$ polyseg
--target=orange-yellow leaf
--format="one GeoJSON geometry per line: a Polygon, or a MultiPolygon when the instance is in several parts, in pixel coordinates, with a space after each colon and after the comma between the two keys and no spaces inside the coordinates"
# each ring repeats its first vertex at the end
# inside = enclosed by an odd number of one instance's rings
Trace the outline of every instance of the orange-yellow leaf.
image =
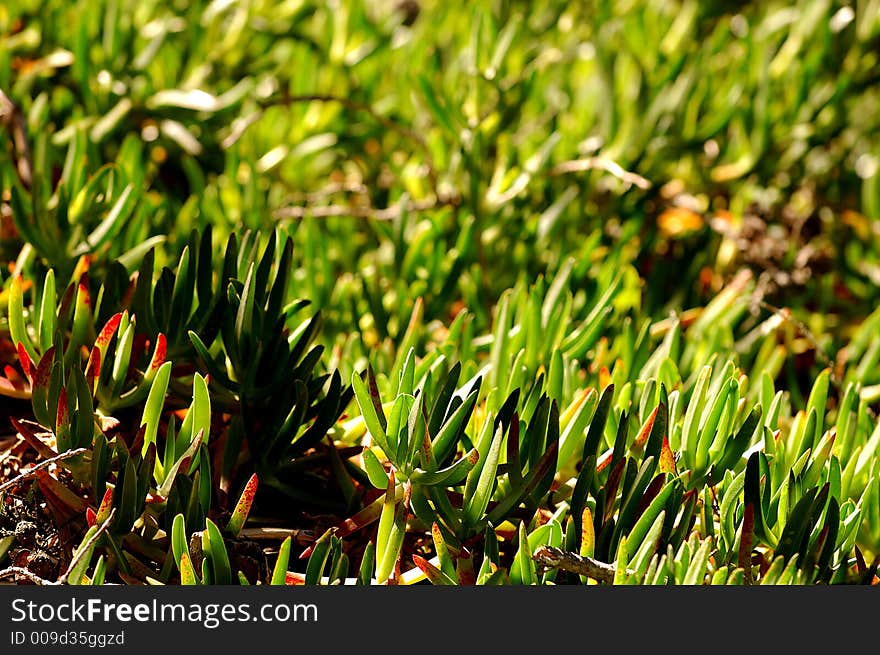
{"type": "Polygon", "coordinates": [[[659,409],[659,405],[653,411],[647,419],[635,441],[635,444],[639,446],[644,446],[648,439],[654,424],[659,409]]]}
{"type": "Polygon", "coordinates": [[[658,226],[663,236],[675,238],[700,229],[704,226],[704,221],[701,215],[689,209],[681,207],[672,207],[663,211],[657,219],[658,226]]]}
{"type": "Polygon", "coordinates": [[[99,523],[103,523],[109,516],[112,508],[113,493],[113,489],[108,487],[105,492],[97,512],[96,519],[99,523]]]}
{"type": "Polygon", "coordinates": [[[674,455],[669,444],[668,438],[664,436],[660,454],[659,467],[661,472],[676,474],[676,465],[674,455]]]}
{"type": "Polygon", "coordinates": [[[596,472],[600,472],[610,464],[613,454],[613,449],[608,449],[598,458],[596,472]]]}
{"type": "Polygon", "coordinates": [[[240,532],[246,521],[254,501],[255,496],[258,486],[258,478],[257,474],[253,474],[246,484],[238,501],[231,517],[227,525],[227,529],[233,536],[237,536],[240,532]]]}
{"type": "Polygon", "coordinates": [[[610,372],[607,366],[601,366],[599,373],[599,386],[602,391],[611,384],[612,380],[610,372]]]}
{"type": "Polygon", "coordinates": [[[581,542],[580,554],[585,557],[593,557],[595,546],[595,529],[591,510],[588,507],[583,510],[582,515],[581,542]]]}

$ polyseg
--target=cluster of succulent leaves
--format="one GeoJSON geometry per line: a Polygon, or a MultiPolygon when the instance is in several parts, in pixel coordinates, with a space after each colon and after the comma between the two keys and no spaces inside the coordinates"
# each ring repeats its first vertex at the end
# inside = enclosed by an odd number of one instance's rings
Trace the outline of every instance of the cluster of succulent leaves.
{"type": "MultiPolygon", "coordinates": [[[[803,584],[872,581],[880,553],[880,375],[879,249],[880,165],[876,157],[878,2],[868,0],[854,12],[829,2],[745,4],[733,16],[717,3],[545,3],[527,12],[503,0],[471,7],[432,3],[27,2],[0,7],[0,87],[23,111],[32,175],[22,176],[18,148],[0,147],[3,231],[0,306],[0,402],[35,461],[79,451],[19,486],[34,485],[55,523],[73,536],[68,583],[301,584],[593,584],[595,579],[541,565],[534,555],[545,546],[614,566],[614,584],[803,584]],[[244,527],[289,530],[264,549],[244,527]],[[750,220],[764,231],[748,241],[739,225],[750,220]]],[[[0,559],[14,552],[15,539],[0,532],[0,559]]]]}

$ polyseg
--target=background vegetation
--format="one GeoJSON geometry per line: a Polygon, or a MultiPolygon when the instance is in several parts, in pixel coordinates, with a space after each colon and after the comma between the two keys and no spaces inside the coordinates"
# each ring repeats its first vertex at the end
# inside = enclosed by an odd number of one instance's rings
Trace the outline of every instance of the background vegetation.
{"type": "Polygon", "coordinates": [[[2,185],[0,377],[0,566],[17,582],[118,583],[751,584],[873,583],[879,558],[880,247],[880,2],[677,2],[519,3],[200,1],[15,2],[0,7],[0,178],[2,185]]]}

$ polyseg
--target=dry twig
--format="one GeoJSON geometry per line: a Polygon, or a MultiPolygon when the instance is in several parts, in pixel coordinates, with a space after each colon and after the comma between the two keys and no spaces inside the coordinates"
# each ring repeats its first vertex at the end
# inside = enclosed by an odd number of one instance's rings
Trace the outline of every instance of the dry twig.
{"type": "Polygon", "coordinates": [[[0,485],[0,492],[17,485],[26,480],[34,476],[38,471],[48,467],[52,464],[62,460],[70,458],[86,452],[87,448],[80,448],[67,451],[44,461],[22,472],[14,478],[0,485]]]}
{"type": "Polygon", "coordinates": [[[239,535],[243,538],[258,541],[282,541],[289,536],[297,544],[301,546],[305,546],[313,544],[316,539],[314,531],[308,530],[280,528],[264,527],[256,528],[244,528],[239,535]]]}
{"type": "Polygon", "coordinates": [[[38,576],[26,568],[17,566],[12,566],[5,569],[0,570],[0,579],[6,578],[6,577],[19,576],[27,579],[38,586],[52,586],[57,584],[51,581],[46,580],[38,576]]]}
{"type": "Polygon", "coordinates": [[[617,569],[612,565],[589,557],[585,557],[550,546],[541,546],[534,552],[532,559],[546,567],[559,569],[588,577],[607,584],[612,584],[617,569]]]}
{"type": "Polygon", "coordinates": [[[27,568],[17,566],[13,566],[0,570],[0,579],[17,575],[27,579],[37,585],[42,586],[61,586],[65,584],[71,572],[79,562],[105,532],[109,527],[115,515],[115,507],[106,519],[88,541],[87,541],[80,547],[71,561],[66,571],[55,582],[39,577],[27,568]]]}
{"type": "Polygon", "coordinates": [[[618,163],[606,158],[598,157],[591,157],[583,159],[572,160],[559,163],[550,170],[550,174],[556,176],[564,174],[594,170],[602,170],[630,185],[646,190],[651,189],[652,183],[642,176],[626,170],[618,163]]]}
{"type": "Polygon", "coordinates": [[[92,547],[108,529],[116,513],[116,509],[114,507],[108,516],[96,531],[77,551],[71,561],[67,569],[54,585],[61,585],[65,584],[70,574],[82,558],[89,552],[92,547]]]}
{"type": "Polygon", "coordinates": [[[425,200],[421,201],[410,201],[405,204],[401,203],[385,208],[375,208],[367,206],[334,205],[318,206],[288,206],[277,209],[273,214],[276,219],[280,219],[312,217],[319,218],[346,217],[370,219],[381,221],[395,220],[405,212],[421,212],[456,205],[450,200],[425,200]]]}

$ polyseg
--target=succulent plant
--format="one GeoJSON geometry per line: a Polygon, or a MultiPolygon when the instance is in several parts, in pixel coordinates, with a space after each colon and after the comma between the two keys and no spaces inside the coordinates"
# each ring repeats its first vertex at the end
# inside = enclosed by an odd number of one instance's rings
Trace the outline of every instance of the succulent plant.
{"type": "Polygon", "coordinates": [[[880,557],[880,347],[877,124],[876,1],[857,11],[801,0],[788,7],[747,3],[732,13],[717,3],[544,3],[526,13],[515,3],[438,4],[278,2],[100,3],[16,2],[0,10],[0,412],[0,557],[0,575],[64,583],[341,585],[874,584],[880,557]]]}

